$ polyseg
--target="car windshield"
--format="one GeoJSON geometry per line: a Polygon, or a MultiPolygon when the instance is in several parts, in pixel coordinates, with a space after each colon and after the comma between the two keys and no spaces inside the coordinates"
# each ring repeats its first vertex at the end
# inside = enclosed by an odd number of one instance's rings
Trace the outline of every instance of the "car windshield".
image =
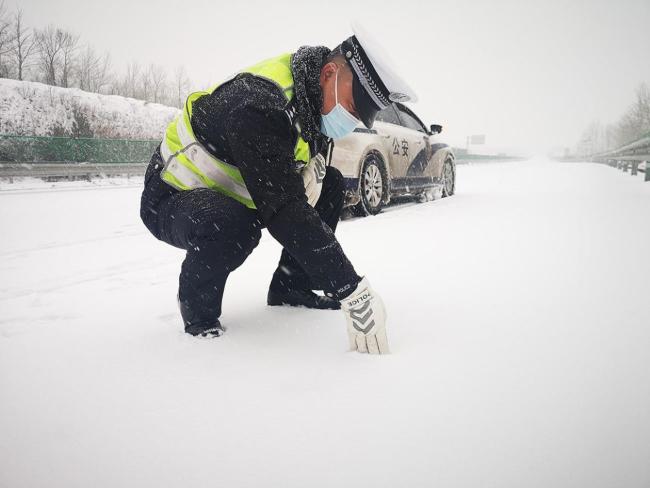
{"type": "Polygon", "coordinates": [[[411,115],[404,110],[400,110],[399,116],[402,121],[402,125],[408,128],[422,132],[426,133],[425,129],[420,122],[411,115]]]}
{"type": "Polygon", "coordinates": [[[393,106],[392,105],[377,113],[376,120],[379,121],[393,124],[398,125],[402,125],[393,106]]]}

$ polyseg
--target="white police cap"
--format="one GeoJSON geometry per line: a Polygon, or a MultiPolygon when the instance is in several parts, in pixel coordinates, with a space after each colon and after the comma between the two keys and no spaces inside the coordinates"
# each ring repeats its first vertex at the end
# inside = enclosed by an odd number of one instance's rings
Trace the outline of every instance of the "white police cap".
{"type": "Polygon", "coordinates": [[[372,127],[377,112],[387,107],[393,102],[417,102],[417,96],[415,92],[395,71],[395,65],[378,42],[358,23],[353,23],[352,28],[354,35],[344,41],[340,46],[341,53],[351,67],[354,75],[353,86],[353,94],[356,107],[364,124],[368,128],[372,127]]]}

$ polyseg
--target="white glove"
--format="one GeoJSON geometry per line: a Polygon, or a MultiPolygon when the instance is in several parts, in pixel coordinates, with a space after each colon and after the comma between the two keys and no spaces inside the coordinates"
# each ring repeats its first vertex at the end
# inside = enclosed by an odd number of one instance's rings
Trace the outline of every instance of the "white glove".
{"type": "Polygon", "coordinates": [[[326,163],[325,159],[321,154],[317,154],[306,164],[302,170],[302,175],[305,188],[305,193],[308,199],[308,202],[313,208],[321,195],[322,185],[326,170],[326,163]]]}
{"type": "Polygon", "coordinates": [[[386,318],[385,308],[382,299],[370,286],[368,280],[364,277],[353,292],[346,298],[341,301],[341,308],[345,315],[347,322],[347,327],[351,349],[361,353],[380,354],[388,354],[389,350],[385,326],[386,318]]]}

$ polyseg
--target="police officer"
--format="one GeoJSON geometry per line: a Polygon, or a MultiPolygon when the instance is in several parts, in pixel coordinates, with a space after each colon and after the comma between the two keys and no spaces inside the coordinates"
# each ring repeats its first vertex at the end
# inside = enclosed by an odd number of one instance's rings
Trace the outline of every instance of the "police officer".
{"type": "Polygon", "coordinates": [[[182,112],[169,124],[160,147],[156,150],[147,169],[141,203],[141,219],[156,238],[187,251],[180,273],[178,299],[186,333],[198,336],[219,336],[225,331],[220,322],[222,297],[228,275],[241,265],[258,243],[264,226],[284,248],[270,285],[267,300],[268,305],[297,305],[322,309],[342,309],[346,317],[351,348],[360,352],[388,353],[384,305],[378,294],[356,272],[334,235],[343,205],[344,184],[341,172],[325,163],[330,159],[334,141],[352,132],[359,122],[371,129],[377,112],[395,101],[416,100],[413,91],[393,72],[389,61],[369,35],[356,26],[353,35],[331,51],[325,47],[303,47],[252,66],[207,91],[190,94],[182,112]],[[317,295],[313,290],[323,290],[326,296],[317,295]]]}

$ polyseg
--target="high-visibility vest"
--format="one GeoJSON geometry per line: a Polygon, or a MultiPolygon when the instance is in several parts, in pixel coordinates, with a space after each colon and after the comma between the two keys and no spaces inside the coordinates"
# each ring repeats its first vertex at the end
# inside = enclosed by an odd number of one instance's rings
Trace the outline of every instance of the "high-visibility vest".
{"type": "MultiPolygon", "coordinates": [[[[184,108],[168,125],[161,147],[161,154],[164,161],[164,168],[161,173],[162,179],[172,186],[180,190],[187,190],[197,188],[208,188],[218,191],[235,199],[252,209],[256,208],[238,168],[211,155],[196,138],[191,125],[193,103],[202,96],[209,95],[226,81],[224,81],[205,91],[194,92],[188,96],[184,108]]],[[[277,57],[266,60],[241,71],[240,73],[250,73],[267,79],[278,85],[289,103],[293,96],[293,76],[291,70],[291,53],[286,53],[277,57]]],[[[300,136],[300,126],[296,124],[298,136],[294,149],[294,160],[306,164],[311,160],[309,144],[300,136]]]]}

